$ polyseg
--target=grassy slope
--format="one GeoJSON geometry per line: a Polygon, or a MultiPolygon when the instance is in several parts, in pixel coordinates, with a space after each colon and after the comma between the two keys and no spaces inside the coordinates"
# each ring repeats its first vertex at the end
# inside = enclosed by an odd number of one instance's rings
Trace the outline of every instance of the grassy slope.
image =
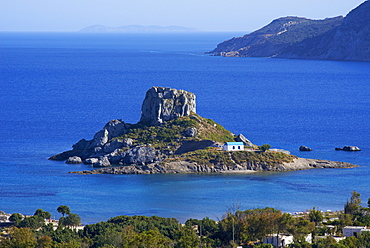
{"type": "Polygon", "coordinates": [[[116,138],[122,140],[126,138],[130,138],[134,140],[134,145],[148,145],[168,155],[164,162],[177,161],[184,161],[195,162],[199,164],[211,165],[218,164],[233,165],[248,162],[262,162],[270,164],[285,162],[289,162],[293,160],[294,156],[281,153],[270,152],[266,153],[260,153],[241,151],[232,153],[223,151],[218,148],[208,148],[185,153],[180,155],[173,154],[185,141],[193,141],[210,140],[221,143],[234,141],[235,135],[220,125],[209,119],[204,118],[196,114],[189,115],[191,116],[181,117],[158,126],[146,126],[139,123],[132,126],[127,134],[116,138]],[[186,131],[190,128],[197,128],[197,133],[195,137],[186,137],[186,131]]]}

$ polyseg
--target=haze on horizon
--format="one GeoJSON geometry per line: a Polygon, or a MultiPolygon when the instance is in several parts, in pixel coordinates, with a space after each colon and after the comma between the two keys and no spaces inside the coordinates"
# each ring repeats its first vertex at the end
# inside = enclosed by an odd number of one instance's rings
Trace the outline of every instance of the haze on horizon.
{"type": "Polygon", "coordinates": [[[98,24],[113,27],[128,25],[139,25],[178,26],[194,28],[204,31],[252,31],[260,28],[277,18],[287,16],[297,16],[315,19],[322,19],[341,15],[345,16],[348,12],[356,7],[365,0],[283,0],[278,1],[272,0],[178,0],[160,0],[156,1],[148,0],[125,1],[117,0],[0,0],[0,31],[23,31],[30,32],[34,31],[43,32],[49,31],[62,32],[77,31],[88,26],[98,24]]]}

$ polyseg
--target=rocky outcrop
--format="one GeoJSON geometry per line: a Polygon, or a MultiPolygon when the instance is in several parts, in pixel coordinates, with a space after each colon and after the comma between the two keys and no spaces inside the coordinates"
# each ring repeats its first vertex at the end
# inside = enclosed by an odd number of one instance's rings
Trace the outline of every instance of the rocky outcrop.
{"type": "Polygon", "coordinates": [[[141,146],[137,147],[134,147],[127,151],[123,156],[122,163],[127,164],[131,164],[144,165],[156,161],[157,159],[154,148],[146,146],[141,146]]]}
{"type": "MultiPolygon", "coordinates": [[[[106,167],[112,164],[133,164],[142,165],[158,161],[162,156],[161,152],[145,144],[134,144],[134,140],[130,138],[116,139],[117,137],[121,137],[126,134],[132,125],[119,120],[112,120],[105,125],[103,129],[97,132],[91,140],[82,139],[72,146],[73,149],[51,157],[48,159],[61,161],[65,160],[69,163],[75,163],[83,161],[84,163],[97,167],[106,167]]],[[[142,105],[142,113],[140,121],[138,124],[144,127],[159,125],[167,121],[170,121],[180,117],[187,116],[196,112],[195,94],[186,91],[160,87],[153,87],[147,91],[147,93],[142,105]]],[[[191,126],[183,134],[188,137],[195,137],[197,134],[197,129],[191,126]]]]}
{"type": "Polygon", "coordinates": [[[359,147],[355,146],[345,146],[342,148],[335,148],[335,150],[352,151],[361,151],[361,149],[359,147]]]}
{"type": "Polygon", "coordinates": [[[196,105],[195,98],[196,98],[194,94],[183,90],[178,90],[169,88],[157,87],[153,87],[147,91],[146,96],[143,102],[142,106],[141,117],[140,122],[149,125],[157,125],[163,123],[163,122],[172,120],[182,116],[188,116],[192,113],[196,113],[196,105]]]}
{"type": "Polygon", "coordinates": [[[68,164],[78,164],[82,163],[82,159],[81,158],[77,156],[72,156],[74,157],[69,157],[66,162],[68,164]]]}
{"type": "Polygon", "coordinates": [[[273,57],[303,59],[337,60],[358,61],[370,61],[370,1],[365,1],[360,5],[349,13],[345,18],[341,17],[329,18],[322,20],[311,20],[306,18],[294,17],[285,17],[277,19],[266,26],[252,33],[242,37],[238,37],[222,42],[211,53],[215,55],[238,57],[273,57]]]}
{"type": "Polygon", "coordinates": [[[111,166],[111,164],[109,160],[106,156],[101,156],[103,157],[95,158],[88,158],[83,161],[84,164],[92,165],[94,167],[106,167],[111,166]]]}
{"type": "Polygon", "coordinates": [[[262,171],[283,171],[302,170],[324,168],[351,168],[356,166],[349,163],[324,160],[297,158],[291,162],[283,163],[272,163],[250,162],[247,163],[230,165],[220,164],[211,165],[199,164],[192,162],[183,161],[164,163],[166,164],[158,163],[153,163],[143,166],[126,166],[106,168],[74,172],[71,173],[90,174],[146,174],[169,173],[248,173],[262,171]]]}
{"type": "Polygon", "coordinates": [[[255,145],[250,141],[242,134],[239,134],[235,139],[236,142],[243,142],[246,147],[252,147],[255,145]]]}
{"type": "Polygon", "coordinates": [[[299,147],[299,151],[312,151],[312,149],[306,146],[303,145],[299,147]]]}
{"type": "Polygon", "coordinates": [[[195,128],[190,128],[186,130],[185,135],[188,137],[195,137],[197,133],[197,129],[195,128]]]}
{"type": "Polygon", "coordinates": [[[70,157],[79,156],[82,160],[90,157],[99,157],[117,149],[125,146],[125,142],[120,142],[112,139],[121,135],[125,134],[129,128],[131,124],[125,123],[121,120],[112,120],[105,125],[103,129],[97,132],[92,140],[82,139],[72,146],[73,149],[53,156],[48,159],[53,160],[61,161],[66,160],[70,157]]]}

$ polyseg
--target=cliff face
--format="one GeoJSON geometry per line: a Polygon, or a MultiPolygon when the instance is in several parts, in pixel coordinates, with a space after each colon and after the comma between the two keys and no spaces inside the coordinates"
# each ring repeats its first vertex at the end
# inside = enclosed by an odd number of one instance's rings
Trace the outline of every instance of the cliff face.
{"type": "Polygon", "coordinates": [[[147,91],[146,96],[143,102],[142,107],[142,113],[141,117],[140,122],[144,123],[148,125],[157,125],[162,123],[168,121],[184,116],[188,116],[192,113],[196,113],[196,104],[195,100],[196,98],[193,93],[182,90],[178,90],[169,88],[157,87],[153,87],[147,91]]]}
{"type": "Polygon", "coordinates": [[[366,1],[350,12],[345,18],[341,17],[329,18],[322,20],[312,20],[304,18],[292,17],[279,18],[263,28],[245,36],[235,38],[221,43],[211,53],[215,55],[241,57],[272,57],[289,58],[312,59],[339,60],[370,61],[370,2],[366,1]]]}

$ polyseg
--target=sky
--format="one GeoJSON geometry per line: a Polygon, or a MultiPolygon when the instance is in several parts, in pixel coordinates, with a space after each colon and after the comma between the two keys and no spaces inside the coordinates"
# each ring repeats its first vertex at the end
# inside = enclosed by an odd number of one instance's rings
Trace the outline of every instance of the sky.
{"type": "Polygon", "coordinates": [[[287,16],[297,16],[315,19],[322,19],[346,14],[366,0],[155,0],[23,0],[0,0],[0,31],[45,31],[62,32],[77,31],[85,27],[98,24],[113,27],[128,25],[137,25],[180,26],[194,28],[204,31],[253,31],[266,25],[276,18],[287,16]]]}

